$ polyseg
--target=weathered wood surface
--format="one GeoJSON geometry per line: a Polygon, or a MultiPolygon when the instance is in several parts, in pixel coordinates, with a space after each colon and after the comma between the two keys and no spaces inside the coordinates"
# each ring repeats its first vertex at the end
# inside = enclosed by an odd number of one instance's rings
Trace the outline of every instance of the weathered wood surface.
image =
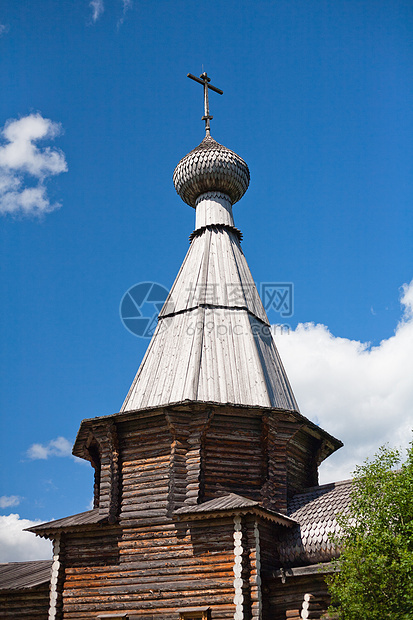
{"type": "Polygon", "coordinates": [[[318,484],[317,456],[321,444],[320,440],[307,433],[304,428],[300,428],[292,437],[288,445],[287,454],[287,468],[288,472],[287,489],[287,493],[289,497],[304,489],[318,484]]]}
{"type": "Polygon", "coordinates": [[[147,420],[136,419],[121,425],[119,436],[120,451],[122,463],[121,470],[122,489],[120,509],[120,517],[128,519],[153,519],[159,517],[166,517],[168,509],[168,501],[171,470],[171,455],[173,438],[164,415],[160,413],[157,417],[151,419],[149,426],[147,420]]]}
{"type": "Polygon", "coordinates": [[[48,616],[49,600],[49,583],[24,590],[14,590],[0,592],[0,616],[1,620],[47,620],[48,616]]]}
{"type": "Polygon", "coordinates": [[[331,600],[326,583],[322,574],[297,577],[288,577],[283,585],[280,578],[267,578],[265,581],[265,586],[268,591],[268,608],[270,616],[273,620],[292,620],[297,617],[293,614],[298,610],[300,620],[304,617],[318,619],[326,612],[331,600]]]}
{"type": "Polygon", "coordinates": [[[271,415],[263,414],[263,439],[265,446],[265,453],[267,461],[267,474],[265,482],[261,490],[261,500],[264,507],[286,513],[288,499],[295,494],[311,486],[318,484],[317,464],[321,441],[309,434],[303,424],[298,423],[294,416],[286,414],[271,415]]]}
{"type": "Polygon", "coordinates": [[[204,499],[209,500],[224,492],[242,495],[259,501],[265,473],[265,458],[262,445],[262,427],[260,418],[243,416],[233,417],[216,412],[205,437],[204,458],[204,499]]]}
{"type": "MultiPolygon", "coordinates": [[[[118,552],[118,562],[107,566],[93,565],[89,553],[85,550],[91,542],[98,540],[99,530],[86,541],[72,534],[66,534],[66,577],[64,586],[63,609],[65,619],[90,618],[91,613],[125,610],[138,614],[150,613],[156,616],[164,616],[183,606],[200,606],[206,600],[214,609],[227,610],[222,617],[231,617],[233,597],[233,523],[231,517],[204,524],[197,522],[187,528],[177,527],[167,521],[162,525],[125,528],[119,538],[119,530],[101,538],[102,553],[116,545],[118,552]],[[87,559],[88,565],[82,565],[82,559],[87,559]]],[[[173,617],[177,620],[177,612],[173,617]]]]}
{"type": "MultiPolygon", "coordinates": [[[[278,579],[268,577],[278,566],[276,529],[282,527],[252,516],[242,517],[242,528],[237,530],[238,552],[234,546],[234,517],[204,518],[186,523],[174,517],[174,511],[183,506],[190,506],[225,494],[236,493],[261,502],[266,507],[285,512],[288,496],[314,482],[321,443],[313,434],[308,433],[301,420],[291,414],[225,406],[206,405],[201,407],[168,408],[137,415],[96,422],[92,439],[95,461],[100,463],[99,510],[118,523],[89,527],[65,534],[64,557],[65,573],[62,620],[84,620],[100,613],[126,611],[133,617],[178,620],[177,608],[210,605],[213,620],[235,618],[239,620],[285,620],[285,611],[296,609],[297,592],[291,592],[278,579]],[[235,556],[240,551],[240,576],[234,576],[235,556]],[[268,592],[260,583],[263,576],[266,582],[272,582],[268,592]]],[[[302,594],[310,591],[309,580],[302,594]]]]}

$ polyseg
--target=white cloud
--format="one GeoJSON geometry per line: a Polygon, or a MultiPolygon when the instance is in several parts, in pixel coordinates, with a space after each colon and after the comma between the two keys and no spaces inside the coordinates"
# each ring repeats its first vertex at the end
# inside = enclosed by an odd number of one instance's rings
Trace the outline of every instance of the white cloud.
{"type": "Polygon", "coordinates": [[[33,460],[39,460],[37,459],[45,460],[52,456],[63,457],[71,456],[72,444],[65,437],[59,437],[50,441],[46,444],[35,443],[28,449],[27,454],[28,457],[33,460]]]}
{"type": "Polygon", "coordinates": [[[118,27],[123,24],[127,12],[133,5],[133,1],[131,0],[122,0],[122,7],[123,5],[122,15],[118,22],[118,27]]]}
{"type": "MultiPolygon", "coordinates": [[[[89,5],[92,10],[92,21],[96,23],[104,11],[105,7],[104,6],[104,0],[90,0],[89,5]]],[[[119,28],[124,22],[126,15],[128,11],[133,5],[133,0],[121,0],[122,6],[122,14],[117,23],[117,28],[119,28]]]]}
{"type": "Polygon", "coordinates": [[[5,34],[9,31],[9,26],[2,24],[0,24],[0,37],[5,34]]]}
{"type": "Polygon", "coordinates": [[[0,133],[4,143],[0,147],[0,214],[22,214],[29,215],[47,213],[60,207],[59,203],[52,204],[47,195],[45,184],[47,178],[67,171],[67,165],[64,154],[60,149],[48,147],[39,148],[35,143],[40,140],[53,139],[62,133],[61,125],[43,117],[38,113],[17,119],[8,120],[0,133]]]}
{"type": "Polygon", "coordinates": [[[14,496],[1,496],[0,499],[0,508],[3,509],[7,507],[18,506],[21,500],[20,496],[16,496],[12,495],[14,496]]]}
{"type": "Polygon", "coordinates": [[[392,447],[406,447],[413,438],[413,390],[412,367],[413,335],[413,281],[402,287],[401,303],[405,309],[393,336],[382,341],[379,346],[372,347],[367,343],[336,337],[323,325],[311,323],[301,324],[288,335],[276,336],[276,342],[301,410],[304,415],[344,442],[345,446],[325,461],[320,470],[321,482],[349,478],[356,465],[373,456],[379,447],[387,442],[392,447]]]}
{"type": "Polygon", "coordinates": [[[23,561],[27,561],[45,559],[50,559],[52,554],[51,542],[37,537],[32,533],[23,531],[23,529],[31,527],[41,522],[22,518],[17,514],[11,514],[6,516],[0,516],[0,562],[23,561]]]}
{"type": "Polygon", "coordinates": [[[97,21],[104,10],[104,4],[103,0],[91,0],[89,4],[89,5],[92,9],[92,19],[95,23],[97,21]]]}

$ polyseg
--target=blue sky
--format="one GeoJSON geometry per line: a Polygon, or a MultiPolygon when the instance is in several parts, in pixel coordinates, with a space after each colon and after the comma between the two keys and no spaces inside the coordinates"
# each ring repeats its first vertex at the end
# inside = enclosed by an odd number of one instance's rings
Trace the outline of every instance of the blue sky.
{"type": "MultiPolygon", "coordinates": [[[[413,5],[409,0],[259,1],[179,1],[102,0],[69,2],[3,0],[0,7],[0,127],[4,127],[0,143],[1,337],[1,463],[0,515],[19,514],[9,524],[17,528],[22,520],[48,520],[87,510],[92,496],[92,469],[68,456],[81,419],[118,412],[148,343],[131,335],[119,320],[119,303],[126,290],[139,281],[154,281],[170,287],[186,252],[195,212],[177,197],[171,179],[175,164],[203,138],[202,87],[185,78],[188,71],[199,75],[204,67],[225,96],[211,94],[212,136],[244,157],[251,169],[251,187],[234,210],[236,224],[244,233],[243,248],[256,282],[294,282],[295,303],[290,336],[282,336],[279,346],[303,413],[346,441],[346,447],[325,476],[341,477],[385,441],[407,441],[413,421],[410,362],[413,298],[413,226],[413,5]]],[[[9,550],[15,560],[24,552],[9,550]]]]}

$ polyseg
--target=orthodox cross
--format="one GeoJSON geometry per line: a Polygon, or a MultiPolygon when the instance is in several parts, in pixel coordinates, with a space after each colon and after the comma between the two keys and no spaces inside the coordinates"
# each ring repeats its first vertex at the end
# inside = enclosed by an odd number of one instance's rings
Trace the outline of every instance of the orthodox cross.
{"type": "Polygon", "coordinates": [[[209,114],[209,107],[208,88],[221,95],[222,95],[223,91],[212,85],[210,83],[211,78],[208,77],[206,72],[203,72],[199,78],[190,73],[187,74],[187,78],[188,77],[199,83],[203,85],[204,89],[204,115],[202,118],[205,122],[206,135],[210,135],[210,120],[214,117],[209,114]]]}

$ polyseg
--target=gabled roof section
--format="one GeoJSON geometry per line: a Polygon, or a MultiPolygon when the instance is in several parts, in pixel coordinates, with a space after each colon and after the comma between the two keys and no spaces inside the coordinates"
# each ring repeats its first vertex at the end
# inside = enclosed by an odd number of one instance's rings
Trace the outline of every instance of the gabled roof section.
{"type": "Polygon", "coordinates": [[[227,495],[213,499],[203,503],[195,505],[183,507],[175,511],[175,514],[194,514],[218,511],[238,509],[255,507],[260,506],[258,502],[237,494],[232,493],[227,495]]]}
{"type": "Polygon", "coordinates": [[[289,517],[280,513],[263,508],[257,501],[232,493],[227,495],[213,499],[204,503],[191,506],[185,506],[176,510],[174,514],[180,517],[184,517],[188,519],[197,519],[208,516],[215,517],[227,514],[254,513],[261,517],[272,521],[278,524],[290,527],[296,524],[296,521],[289,517]]]}
{"type": "Polygon", "coordinates": [[[48,583],[51,577],[51,572],[52,560],[38,560],[40,561],[18,562],[13,562],[0,564],[0,590],[15,590],[33,588],[48,583]]]}
{"type": "Polygon", "coordinates": [[[56,520],[33,526],[24,531],[29,531],[41,536],[45,536],[58,530],[66,530],[76,528],[80,526],[98,524],[107,522],[107,516],[100,514],[98,508],[92,510],[76,514],[71,516],[56,520]]]}

